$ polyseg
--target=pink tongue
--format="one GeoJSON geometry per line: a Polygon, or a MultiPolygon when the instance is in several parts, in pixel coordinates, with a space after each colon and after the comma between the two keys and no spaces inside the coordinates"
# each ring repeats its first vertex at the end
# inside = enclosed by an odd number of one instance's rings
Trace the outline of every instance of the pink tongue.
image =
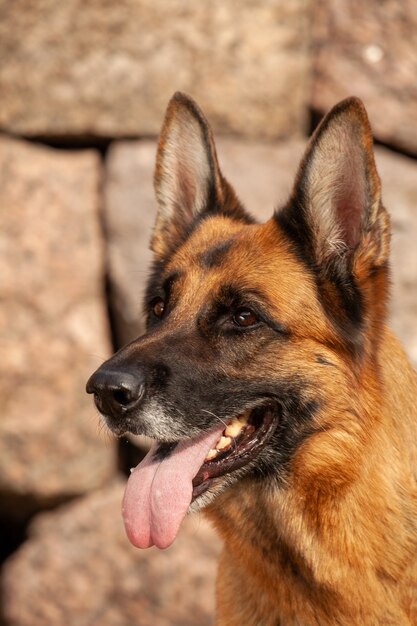
{"type": "Polygon", "coordinates": [[[147,548],[154,545],[160,548],[167,548],[174,540],[192,499],[192,481],[203,463],[208,452],[220,438],[224,425],[219,426],[191,440],[181,441],[166,459],[160,461],[152,458],[160,444],[154,444],[146,456],[129,477],[123,500],[122,511],[126,532],[131,544],[141,548],[147,548]]]}

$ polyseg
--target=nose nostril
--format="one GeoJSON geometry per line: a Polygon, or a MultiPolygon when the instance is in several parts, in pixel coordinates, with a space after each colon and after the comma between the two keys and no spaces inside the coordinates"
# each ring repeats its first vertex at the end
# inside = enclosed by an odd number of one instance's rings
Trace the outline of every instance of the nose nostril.
{"type": "Polygon", "coordinates": [[[100,412],[102,409],[102,404],[100,396],[97,392],[93,392],[94,394],[94,401],[97,408],[100,412]]]}
{"type": "Polygon", "coordinates": [[[125,389],[118,389],[113,391],[113,398],[115,402],[124,407],[130,405],[133,399],[130,391],[125,389]]]}

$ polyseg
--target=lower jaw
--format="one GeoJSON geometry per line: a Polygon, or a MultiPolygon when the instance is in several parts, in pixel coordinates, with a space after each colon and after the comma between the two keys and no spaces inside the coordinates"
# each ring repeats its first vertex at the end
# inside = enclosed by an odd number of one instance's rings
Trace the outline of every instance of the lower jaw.
{"type": "Polygon", "coordinates": [[[204,493],[212,486],[215,479],[210,479],[205,481],[204,481],[199,485],[198,486],[193,488],[192,501],[193,502],[201,495],[204,493]]]}

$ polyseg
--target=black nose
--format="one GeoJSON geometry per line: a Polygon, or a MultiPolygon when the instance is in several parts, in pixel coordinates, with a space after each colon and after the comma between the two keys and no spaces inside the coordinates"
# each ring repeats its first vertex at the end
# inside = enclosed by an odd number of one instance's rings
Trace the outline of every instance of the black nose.
{"type": "Polygon", "coordinates": [[[91,376],[87,383],[86,388],[87,393],[94,394],[94,398],[96,405],[100,412],[111,417],[117,418],[122,416],[139,405],[143,397],[145,388],[143,375],[139,373],[134,373],[121,369],[117,369],[104,364],[91,376]]]}

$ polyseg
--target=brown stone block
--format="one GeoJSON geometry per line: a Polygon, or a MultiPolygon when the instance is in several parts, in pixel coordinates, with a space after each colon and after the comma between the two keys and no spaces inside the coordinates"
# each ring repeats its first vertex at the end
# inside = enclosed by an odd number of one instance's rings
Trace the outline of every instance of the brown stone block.
{"type": "Polygon", "coordinates": [[[114,446],[100,433],[98,416],[84,390],[87,376],[110,351],[106,314],[103,297],[103,245],[98,215],[100,166],[98,156],[92,151],[66,153],[5,138],[0,138],[0,344],[1,348],[0,371],[0,498],[18,514],[72,495],[83,493],[103,483],[115,468],[114,446]]]}
{"type": "Polygon", "coordinates": [[[0,128],[28,136],[79,136],[92,135],[110,137],[153,135],[158,133],[168,99],[179,89],[188,92],[200,102],[218,130],[248,136],[280,137],[300,133],[305,126],[309,68],[308,43],[308,0],[295,0],[285,3],[276,0],[252,1],[213,0],[209,2],[122,0],[115,2],[108,0],[67,0],[61,3],[54,0],[13,0],[0,6],[0,128]]]}
{"type": "Polygon", "coordinates": [[[394,0],[361,2],[361,0],[325,0],[313,4],[313,41],[312,46],[313,62],[312,105],[314,109],[324,113],[339,100],[352,95],[360,96],[367,108],[375,136],[379,140],[417,154],[417,4],[412,0],[394,0]]]}
{"type": "Polygon", "coordinates": [[[43,626],[48,623],[57,626],[194,626],[211,626],[214,610],[214,580],[219,542],[213,531],[204,520],[195,516],[186,519],[173,546],[163,552],[156,549],[138,550],[130,545],[125,535],[119,510],[124,486],[121,480],[55,512],[38,516],[30,529],[30,538],[5,565],[3,585],[4,611],[8,626],[43,626]]]}

